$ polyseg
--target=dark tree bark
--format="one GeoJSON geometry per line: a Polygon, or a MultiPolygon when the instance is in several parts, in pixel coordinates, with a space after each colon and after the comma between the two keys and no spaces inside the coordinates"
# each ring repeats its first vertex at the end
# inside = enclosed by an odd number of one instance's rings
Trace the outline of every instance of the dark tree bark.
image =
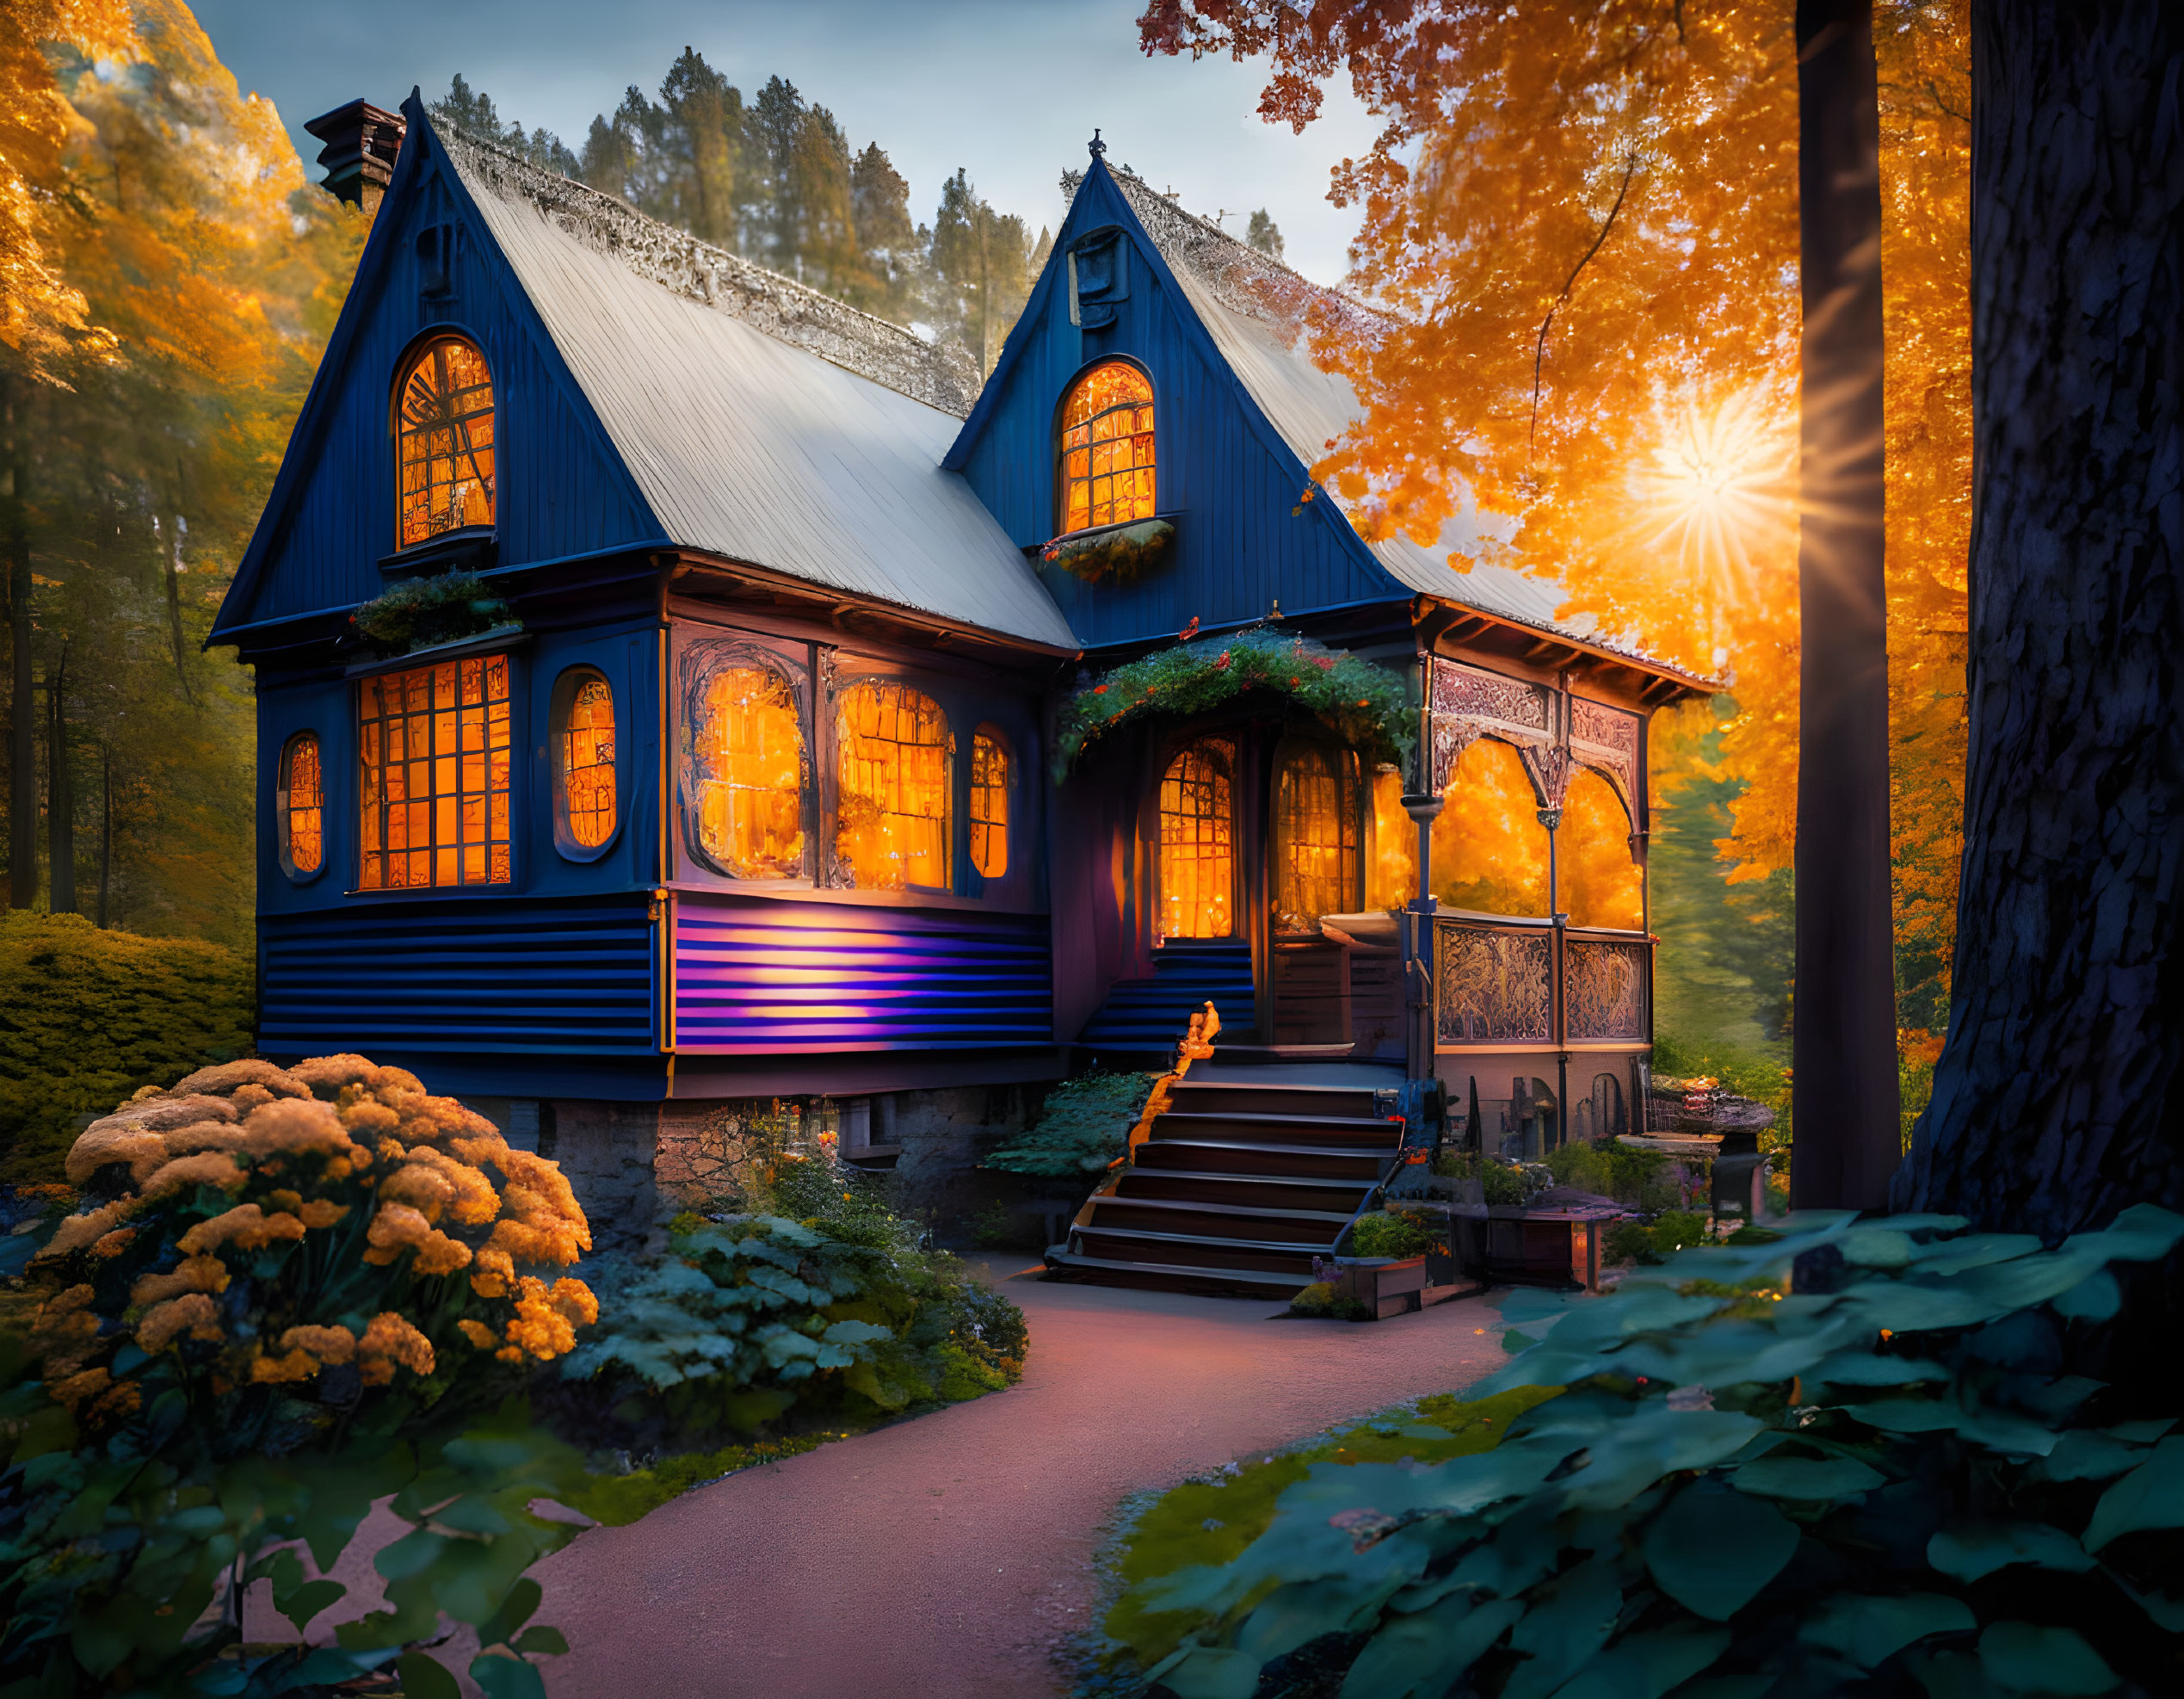
{"type": "Polygon", "coordinates": [[[75,912],[74,863],[74,804],[67,738],[66,700],[67,646],[64,645],[47,683],[47,796],[49,911],[55,914],[75,912]]]}
{"type": "Polygon", "coordinates": [[[1901,1152],[1889,827],[1888,698],[1884,563],[1883,335],[1877,80],[1870,0],[1798,0],[1803,318],[1800,494],[1801,720],[1796,853],[1796,969],[1793,1038],[1792,1201],[1797,1208],[1881,1208],[1901,1152]]]}
{"type": "Polygon", "coordinates": [[[2184,744],[2178,726],[2184,627],[2177,575],[2184,542],[2184,341],[2179,232],[2184,215],[2184,11],[2169,0],[1981,0],[1973,9],[1972,282],[1975,520],[1971,541],[1966,832],[1950,1025],[1934,1093],[1892,1195],[1897,1208],[1962,1212],[1982,1226],[2058,1235],[2102,1221],[2134,1200],[2184,1207],[2184,1142],[2180,1142],[2180,1012],[2184,1005],[2178,878],[2184,865],[2184,744]]]}
{"type": "Polygon", "coordinates": [[[8,769],[9,789],[9,907],[22,910],[32,907],[37,890],[37,726],[32,666],[32,578],[27,512],[27,459],[22,441],[27,429],[19,379],[0,372],[0,547],[5,552],[10,663],[8,769]]]}
{"type": "Polygon", "coordinates": [[[112,751],[110,744],[101,744],[102,806],[98,884],[96,924],[102,930],[110,925],[110,897],[113,847],[113,807],[112,751]]]}

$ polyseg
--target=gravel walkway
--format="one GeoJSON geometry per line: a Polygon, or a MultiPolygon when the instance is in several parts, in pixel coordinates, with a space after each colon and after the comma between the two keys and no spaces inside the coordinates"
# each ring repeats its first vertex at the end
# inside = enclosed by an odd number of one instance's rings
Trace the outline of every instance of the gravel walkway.
{"type": "Polygon", "coordinates": [[[1002,1263],[992,1272],[1029,1318],[1031,1345],[1025,1377],[1015,1388],[737,1475],[682,1497],[628,1528],[591,1529],[533,1571],[546,1593],[537,1619],[564,1629],[573,1650],[546,1665],[552,1699],[1040,1699],[1064,1690],[1052,1653],[1088,1622],[1096,1600],[1092,1561],[1117,1500],[1419,1393],[1459,1389],[1503,1361],[1492,1299],[1465,1299],[1373,1325],[1270,1319],[1265,1304],[1046,1282],[1002,1263]]]}

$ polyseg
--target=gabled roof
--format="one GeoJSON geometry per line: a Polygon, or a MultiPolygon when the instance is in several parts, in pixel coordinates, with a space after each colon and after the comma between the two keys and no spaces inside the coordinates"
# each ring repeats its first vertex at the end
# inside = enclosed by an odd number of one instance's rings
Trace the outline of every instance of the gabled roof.
{"type": "MultiPolygon", "coordinates": [[[[1303,334],[1308,311],[1332,312],[1370,336],[1380,317],[1362,304],[1311,281],[1183,208],[1134,174],[1110,173],[1109,177],[1163,259],[1222,355],[1282,440],[1308,470],[1363,411],[1348,380],[1316,364],[1303,334]]],[[[1596,645],[1601,641],[1592,620],[1555,617],[1564,594],[1558,582],[1485,563],[1461,573],[1447,564],[1450,553],[1475,553],[1483,534],[1474,515],[1451,518],[1434,548],[1399,536],[1364,545],[1388,571],[1407,588],[1596,645]]],[[[1340,509],[1341,497],[1332,490],[1323,492],[1340,509]]]]}
{"type": "Polygon", "coordinates": [[[1073,635],[1026,560],[961,477],[939,464],[976,392],[976,376],[920,337],[645,217],[612,197],[539,170],[502,149],[443,127],[435,136],[633,479],[672,542],[842,590],[1061,648],[1075,648],[1073,635]]]}

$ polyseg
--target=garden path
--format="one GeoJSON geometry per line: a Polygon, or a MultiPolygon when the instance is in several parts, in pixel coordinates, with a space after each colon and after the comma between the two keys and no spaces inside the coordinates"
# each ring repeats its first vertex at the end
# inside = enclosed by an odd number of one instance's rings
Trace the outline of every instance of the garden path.
{"type": "Polygon", "coordinates": [[[630,1527],[591,1529],[532,1572],[546,1589],[538,1620],[563,1628],[573,1650],[548,1664],[552,1699],[1039,1699],[1065,1690],[1052,1654],[1089,1622],[1097,1597],[1093,1560],[1117,1501],[1416,1394],[1460,1389],[1502,1362],[1496,1299],[1464,1299],[1373,1325],[1271,1320],[1265,1303],[1047,1282],[1001,1261],[991,1272],[1027,1316],[1031,1343],[1025,1375],[1015,1388],[739,1474],[686,1494],[630,1527]]]}

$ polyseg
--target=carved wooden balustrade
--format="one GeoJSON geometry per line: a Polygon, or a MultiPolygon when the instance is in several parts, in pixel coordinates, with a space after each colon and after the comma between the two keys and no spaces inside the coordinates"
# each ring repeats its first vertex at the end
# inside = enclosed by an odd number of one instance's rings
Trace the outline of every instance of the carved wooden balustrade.
{"type": "Polygon", "coordinates": [[[1437,1049],[1533,1048],[1546,1051],[1628,1048],[1650,1042],[1652,944],[1646,934],[1558,927],[1548,922],[1441,915],[1434,921],[1432,979],[1437,1049]]]}

